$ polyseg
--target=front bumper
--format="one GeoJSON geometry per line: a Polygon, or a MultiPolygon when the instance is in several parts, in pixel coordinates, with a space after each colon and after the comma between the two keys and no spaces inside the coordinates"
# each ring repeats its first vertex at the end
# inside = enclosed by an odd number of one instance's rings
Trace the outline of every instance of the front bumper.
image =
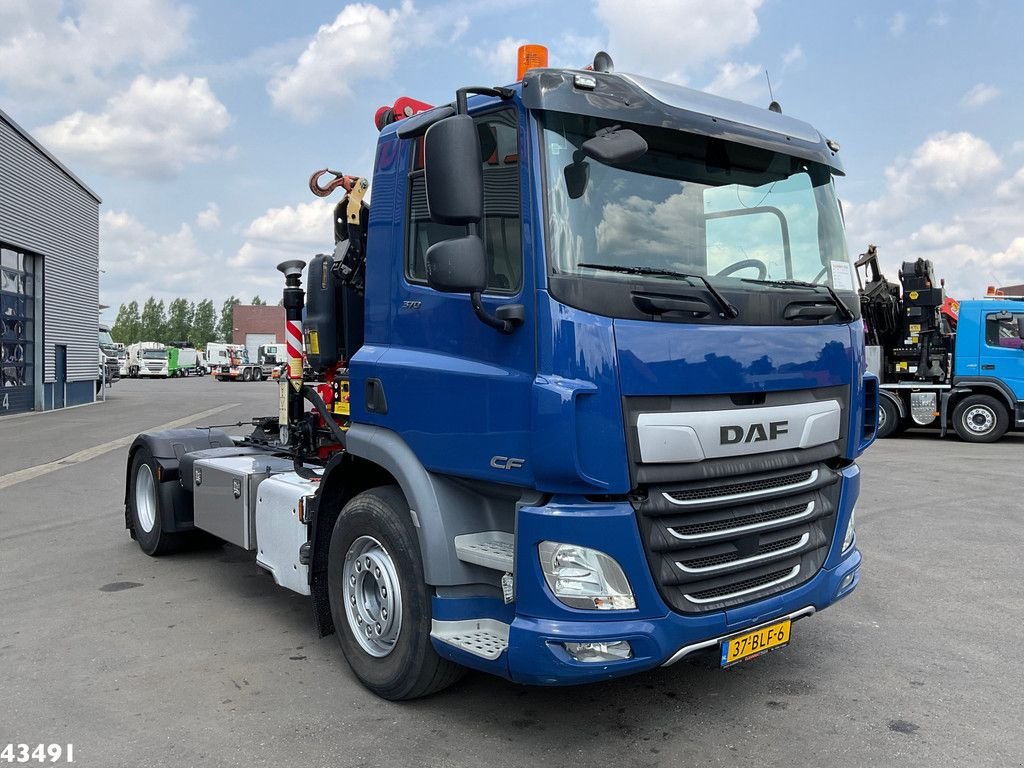
{"type": "Polygon", "coordinates": [[[843,470],[842,485],[833,540],[824,564],[809,580],[789,590],[727,610],[687,615],[670,610],[657,590],[641,539],[634,509],[628,502],[599,503],[555,498],[544,507],[521,507],[517,522],[514,605],[506,606],[497,601],[435,598],[434,618],[449,619],[480,617],[482,613],[509,624],[507,649],[497,659],[487,660],[434,641],[440,654],[464,665],[488,671],[518,682],[543,685],[565,685],[609,679],[673,663],[688,654],[716,647],[721,639],[781,618],[801,619],[823,609],[851,593],[858,583],[862,557],[855,544],[846,553],[841,552],[842,540],[859,491],[859,472],[855,464],[843,470]],[[620,563],[630,582],[638,607],[627,611],[585,611],[565,607],[548,590],[537,555],[537,543],[547,540],[578,544],[603,551],[620,563]],[[599,643],[628,640],[633,657],[611,662],[582,662],[572,659],[563,643],[599,643]]]}
{"type": "Polygon", "coordinates": [[[721,640],[738,633],[783,618],[801,619],[827,607],[851,592],[859,583],[860,553],[854,546],[837,567],[823,569],[808,582],[793,590],[734,611],[698,616],[687,616],[670,612],[657,619],[637,620],[568,622],[517,616],[511,625],[507,655],[508,677],[518,682],[543,685],[560,685],[599,681],[672,664],[693,653],[716,648],[721,640]],[[566,642],[610,642],[627,639],[633,650],[633,658],[609,663],[577,662],[571,658],[562,644],[566,642]]]}

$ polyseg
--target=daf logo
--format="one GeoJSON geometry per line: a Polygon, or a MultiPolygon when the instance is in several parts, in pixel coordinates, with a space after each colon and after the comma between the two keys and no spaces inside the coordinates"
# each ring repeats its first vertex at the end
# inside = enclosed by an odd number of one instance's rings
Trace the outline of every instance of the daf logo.
{"type": "Polygon", "coordinates": [[[496,469],[509,470],[521,468],[525,464],[525,459],[519,458],[512,458],[504,456],[493,456],[490,461],[490,466],[496,469]]]}
{"type": "Polygon", "coordinates": [[[788,420],[783,421],[773,421],[765,424],[756,422],[745,428],[739,425],[728,425],[720,427],[720,445],[726,445],[776,440],[782,435],[788,434],[788,420]]]}

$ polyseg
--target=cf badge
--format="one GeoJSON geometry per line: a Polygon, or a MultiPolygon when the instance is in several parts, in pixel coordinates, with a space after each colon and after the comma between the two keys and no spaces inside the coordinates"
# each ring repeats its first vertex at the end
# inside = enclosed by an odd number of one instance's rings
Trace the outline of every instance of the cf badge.
{"type": "Polygon", "coordinates": [[[517,469],[523,466],[525,462],[525,459],[519,458],[512,458],[504,456],[493,456],[490,461],[491,468],[507,470],[517,469]]]}

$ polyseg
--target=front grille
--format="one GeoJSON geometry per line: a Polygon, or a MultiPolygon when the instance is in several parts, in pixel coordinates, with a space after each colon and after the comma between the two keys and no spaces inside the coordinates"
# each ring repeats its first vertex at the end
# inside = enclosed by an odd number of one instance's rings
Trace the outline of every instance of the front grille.
{"type": "Polygon", "coordinates": [[[734,531],[739,528],[760,527],[779,520],[798,516],[813,510],[808,510],[808,504],[799,504],[728,519],[718,519],[707,522],[680,525],[670,529],[673,533],[681,538],[688,538],[705,537],[725,531],[734,531]]]}
{"type": "Polygon", "coordinates": [[[787,469],[683,484],[649,486],[637,507],[645,548],[661,594],[673,609],[686,614],[717,611],[751,602],[791,588],[811,578],[823,564],[833,537],[842,476],[822,462],[787,469]]]}
{"type": "MultiPolygon", "coordinates": [[[[692,570],[705,570],[736,562],[743,559],[739,552],[716,555],[678,561],[680,566],[692,570]]],[[[804,540],[804,536],[793,536],[783,540],[759,546],[755,557],[761,557],[781,550],[793,548],[804,540]]]]}
{"type": "Polygon", "coordinates": [[[698,600],[705,601],[720,599],[729,595],[758,589],[759,587],[788,579],[787,577],[795,576],[793,569],[787,568],[726,586],[717,587],[697,592],[689,596],[698,600]]]}
{"type": "Polygon", "coordinates": [[[808,483],[812,481],[813,472],[809,470],[775,477],[703,488],[678,490],[665,493],[672,500],[685,503],[724,497],[730,497],[767,492],[808,483]]]}

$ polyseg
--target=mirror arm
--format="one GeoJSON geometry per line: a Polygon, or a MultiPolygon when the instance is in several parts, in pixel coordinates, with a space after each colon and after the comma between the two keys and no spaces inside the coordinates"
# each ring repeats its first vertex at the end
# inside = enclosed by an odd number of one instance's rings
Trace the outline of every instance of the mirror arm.
{"type": "Polygon", "coordinates": [[[470,294],[472,308],[478,319],[486,325],[495,329],[504,334],[511,334],[522,321],[521,318],[506,319],[490,314],[483,305],[480,291],[475,291],[470,294]]]}
{"type": "Polygon", "coordinates": [[[514,91],[510,88],[504,87],[468,86],[457,90],[456,95],[456,110],[458,114],[468,114],[468,95],[473,94],[493,96],[500,97],[503,101],[512,98],[514,91]]]}

